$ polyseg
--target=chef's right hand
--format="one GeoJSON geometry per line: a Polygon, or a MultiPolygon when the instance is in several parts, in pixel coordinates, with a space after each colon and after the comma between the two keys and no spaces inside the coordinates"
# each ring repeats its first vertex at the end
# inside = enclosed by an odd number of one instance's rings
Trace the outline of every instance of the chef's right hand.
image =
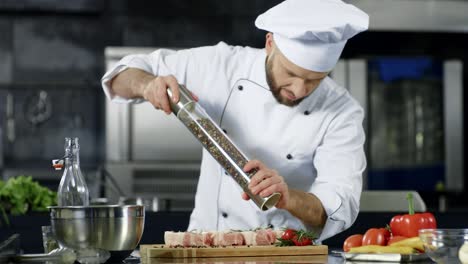
{"type": "MultiPolygon", "coordinates": [[[[164,111],[167,115],[171,113],[170,100],[177,104],[180,95],[178,81],[172,74],[168,76],[160,76],[154,77],[148,80],[145,85],[142,93],[142,97],[146,100],[150,102],[156,109],[164,111]],[[171,89],[172,94],[172,98],[170,98],[166,91],[167,89],[171,89]]],[[[196,101],[198,101],[198,97],[192,93],[192,95],[196,101]]]]}

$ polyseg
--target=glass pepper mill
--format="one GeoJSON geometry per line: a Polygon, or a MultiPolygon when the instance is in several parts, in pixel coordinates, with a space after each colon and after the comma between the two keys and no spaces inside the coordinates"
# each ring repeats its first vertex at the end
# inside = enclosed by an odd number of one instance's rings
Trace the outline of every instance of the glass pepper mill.
{"type": "MultiPolygon", "coordinates": [[[[58,199],[58,206],[89,206],[89,191],[83,176],[81,172],[79,160],[79,147],[78,138],[65,138],[65,155],[63,159],[64,161],[64,170],[57,193],[58,199]]],[[[61,167],[56,164],[61,164],[54,159],[53,165],[56,169],[61,167]]]]}
{"type": "MultiPolygon", "coordinates": [[[[184,85],[179,85],[180,97],[179,102],[175,103],[170,100],[172,111],[177,117],[197,139],[212,156],[239,185],[243,190],[263,212],[275,206],[281,197],[281,193],[274,193],[267,197],[263,197],[253,194],[248,187],[251,177],[256,173],[256,169],[249,172],[244,172],[243,168],[248,161],[247,157],[242,152],[235,144],[210,117],[206,112],[203,107],[194,100],[191,94],[184,85]]],[[[171,89],[167,89],[168,96],[172,97],[171,89]]]]}

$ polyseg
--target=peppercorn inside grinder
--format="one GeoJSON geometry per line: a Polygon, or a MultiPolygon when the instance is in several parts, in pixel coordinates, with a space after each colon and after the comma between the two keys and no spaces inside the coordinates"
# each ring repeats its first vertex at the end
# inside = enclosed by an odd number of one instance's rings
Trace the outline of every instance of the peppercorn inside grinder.
{"type": "MultiPolygon", "coordinates": [[[[220,128],[211,118],[202,107],[193,98],[191,94],[184,85],[179,84],[180,98],[177,104],[170,100],[172,111],[213,157],[222,166],[247,194],[258,207],[263,211],[265,211],[275,206],[281,197],[281,193],[274,193],[267,197],[262,197],[254,194],[249,190],[248,185],[252,176],[258,171],[254,170],[244,173],[243,168],[248,161],[245,155],[239,149],[230,138],[226,136],[220,128]]],[[[166,92],[172,99],[172,92],[169,87],[166,92]]]]}

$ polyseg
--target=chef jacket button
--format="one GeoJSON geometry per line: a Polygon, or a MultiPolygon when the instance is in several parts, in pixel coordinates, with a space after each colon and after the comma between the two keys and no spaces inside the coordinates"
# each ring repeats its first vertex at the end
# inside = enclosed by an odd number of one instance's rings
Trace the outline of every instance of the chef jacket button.
{"type": "Polygon", "coordinates": [[[304,110],[304,115],[309,115],[310,113],[307,109],[305,112],[304,110]]]}
{"type": "Polygon", "coordinates": [[[272,224],[268,224],[268,226],[267,227],[271,229],[274,229],[274,226],[272,224]]]}
{"type": "Polygon", "coordinates": [[[241,92],[243,90],[243,86],[241,85],[239,85],[238,88],[241,92]]]}
{"type": "Polygon", "coordinates": [[[224,129],[221,130],[226,134],[227,134],[227,131],[224,129]]]}
{"type": "Polygon", "coordinates": [[[286,158],[289,160],[290,160],[294,157],[290,154],[287,154],[286,158]]]}
{"type": "Polygon", "coordinates": [[[222,215],[225,219],[226,218],[228,217],[228,214],[225,212],[223,212],[222,215]]]}
{"type": "Polygon", "coordinates": [[[230,175],[226,172],[228,171],[224,171],[225,176],[226,175],[230,175]]]}

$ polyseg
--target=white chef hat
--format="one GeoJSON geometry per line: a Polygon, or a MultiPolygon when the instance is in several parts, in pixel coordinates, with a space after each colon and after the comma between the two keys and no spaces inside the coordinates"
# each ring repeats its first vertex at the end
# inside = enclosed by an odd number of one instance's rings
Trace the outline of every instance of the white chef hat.
{"type": "Polygon", "coordinates": [[[352,5],[344,3],[340,0],[286,0],[263,13],[255,20],[255,25],[259,28],[273,33],[273,37],[277,46],[284,55],[293,63],[305,69],[320,72],[327,72],[333,69],[339,58],[347,40],[357,34],[367,29],[369,23],[369,19],[368,15],[359,9],[352,5]]]}

